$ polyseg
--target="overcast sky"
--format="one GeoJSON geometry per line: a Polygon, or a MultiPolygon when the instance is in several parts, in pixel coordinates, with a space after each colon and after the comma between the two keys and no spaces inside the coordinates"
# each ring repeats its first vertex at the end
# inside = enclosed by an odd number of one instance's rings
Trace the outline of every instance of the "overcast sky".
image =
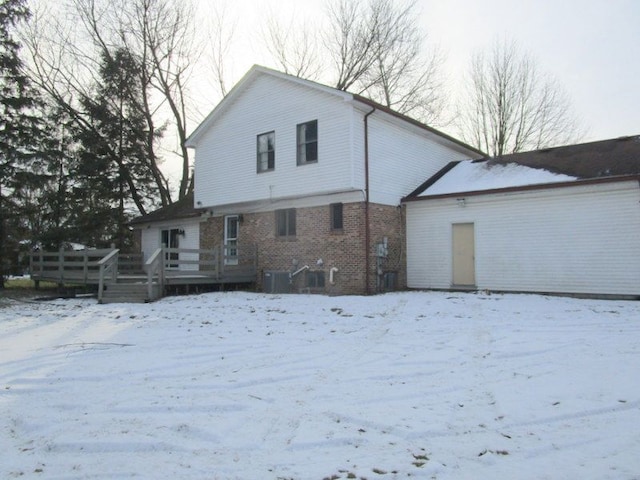
{"type": "MultiPolygon", "coordinates": [[[[573,101],[575,112],[587,128],[586,141],[640,134],[640,0],[418,0],[421,22],[430,41],[438,44],[446,55],[445,72],[452,86],[456,86],[467,69],[472,52],[491,46],[496,38],[503,37],[516,40],[520,47],[533,55],[540,70],[552,74],[568,92],[573,101]]],[[[315,17],[322,11],[323,0],[236,0],[227,2],[230,15],[236,22],[234,60],[227,79],[232,85],[255,63],[273,67],[260,48],[259,26],[267,11],[277,12],[285,19],[315,17]]],[[[201,0],[205,11],[207,3],[220,0],[201,0]]]]}

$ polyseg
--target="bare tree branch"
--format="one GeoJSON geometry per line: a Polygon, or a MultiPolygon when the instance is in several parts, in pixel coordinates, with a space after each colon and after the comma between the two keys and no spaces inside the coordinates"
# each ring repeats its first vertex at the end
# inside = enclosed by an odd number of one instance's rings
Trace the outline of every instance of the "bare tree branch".
{"type": "Polygon", "coordinates": [[[213,7],[210,19],[210,23],[208,35],[209,39],[209,49],[211,53],[211,67],[221,94],[224,98],[228,92],[226,81],[226,70],[227,60],[234,35],[236,26],[236,22],[230,19],[226,4],[221,4],[216,2],[213,7]]]}
{"type": "Polygon", "coordinates": [[[539,72],[535,63],[529,55],[522,53],[516,44],[505,40],[495,42],[490,53],[480,52],[473,56],[467,83],[466,95],[459,106],[458,127],[463,139],[491,155],[495,156],[575,142],[583,135],[577,121],[572,115],[569,97],[554,79],[539,72]]]}
{"type": "Polygon", "coordinates": [[[381,13],[376,4],[387,0],[372,0],[370,8],[364,14],[361,0],[334,0],[328,3],[327,12],[331,28],[324,37],[324,42],[328,49],[328,54],[332,59],[337,75],[335,87],[341,90],[348,90],[366,74],[374,65],[379,54],[379,49],[384,33],[380,33],[381,13]]]}
{"type": "Polygon", "coordinates": [[[275,60],[281,70],[288,74],[307,79],[314,80],[320,75],[321,65],[318,60],[319,50],[316,38],[316,32],[311,22],[292,17],[287,25],[283,25],[272,12],[267,17],[265,30],[261,33],[265,40],[268,50],[275,60]]]}
{"type": "Polygon", "coordinates": [[[299,18],[283,26],[272,13],[268,18],[263,36],[268,49],[278,67],[286,73],[309,79],[315,79],[322,73],[325,78],[333,76],[332,84],[337,88],[366,96],[377,102],[425,122],[441,124],[445,102],[444,85],[440,73],[444,58],[438,49],[426,48],[426,37],[419,28],[416,10],[417,0],[406,0],[402,2],[391,0],[326,0],[326,21],[303,21],[299,18]],[[332,67],[327,74],[326,58],[332,67]]]}
{"type": "Polygon", "coordinates": [[[33,74],[55,101],[65,102],[64,109],[77,108],[79,99],[91,95],[90,86],[99,82],[98,58],[109,58],[120,48],[125,48],[138,58],[142,66],[138,81],[144,94],[139,108],[146,118],[148,143],[147,162],[158,188],[162,206],[172,202],[169,182],[160,169],[163,160],[157,140],[162,132],[170,126],[177,140],[182,167],[178,196],[182,199],[191,189],[189,152],[184,145],[187,135],[187,85],[196,55],[192,4],[187,0],[71,0],[68,8],[61,11],[60,15],[40,16],[40,25],[33,24],[25,39],[32,56],[33,74]],[[69,28],[68,21],[75,22],[74,28],[69,28]]]}

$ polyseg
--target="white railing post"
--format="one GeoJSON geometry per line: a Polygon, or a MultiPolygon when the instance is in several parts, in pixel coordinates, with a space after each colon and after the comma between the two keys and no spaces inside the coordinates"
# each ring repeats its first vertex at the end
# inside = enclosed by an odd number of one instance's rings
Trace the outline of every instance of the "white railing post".
{"type": "Polygon", "coordinates": [[[113,283],[117,283],[118,268],[118,260],[119,250],[115,248],[114,253],[114,259],[111,263],[112,267],[112,281],[113,283]]]}
{"type": "Polygon", "coordinates": [[[83,275],[84,283],[86,284],[88,280],[88,268],[89,258],[88,253],[85,249],[83,257],[83,275]]]}
{"type": "Polygon", "coordinates": [[[154,274],[158,274],[158,287],[162,293],[164,286],[164,248],[161,247],[154,252],[144,265],[147,273],[147,290],[148,300],[151,301],[154,299],[153,290],[153,280],[154,274]]]}
{"type": "Polygon", "coordinates": [[[102,303],[103,294],[105,282],[106,274],[105,276],[106,271],[110,268],[112,269],[112,280],[115,284],[117,281],[117,269],[118,256],[119,250],[115,248],[98,262],[99,270],[98,298],[98,302],[102,303]]]}
{"type": "Polygon", "coordinates": [[[64,284],[64,247],[60,245],[58,252],[58,274],[59,278],[58,281],[60,287],[64,284]]]}

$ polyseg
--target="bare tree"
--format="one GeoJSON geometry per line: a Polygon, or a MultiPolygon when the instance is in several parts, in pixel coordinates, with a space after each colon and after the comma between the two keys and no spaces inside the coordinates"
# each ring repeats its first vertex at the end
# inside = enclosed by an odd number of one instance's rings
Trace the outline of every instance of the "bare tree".
{"type": "Polygon", "coordinates": [[[384,39],[378,38],[383,21],[380,17],[380,12],[376,5],[387,0],[371,0],[371,8],[364,14],[361,0],[334,0],[327,4],[328,17],[330,28],[324,36],[324,42],[328,49],[327,53],[333,62],[336,74],[335,88],[342,90],[348,90],[364,77],[366,73],[372,69],[380,53],[380,46],[384,39]]]}
{"type": "Polygon", "coordinates": [[[229,55],[236,25],[235,21],[229,19],[229,15],[227,9],[227,4],[216,2],[212,7],[208,32],[211,63],[211,67],[221,95],[224,97],[228,92],[226,81],[226,60],[229,55]]]}
{"type": "Polygon", "coordinates": [[[495,41],[490,53],[480,52],[473,56],[465,94],[459,107],[458,126],[463,139],[492,156],[496,156],[575,142],[582,135],[578,123],[572,113],[569,97],[554,79],[540,72],[531,56],[522,52],[514,41],[495,41]]]}
{"type": "Polygon", "coordinates": [[[439,123],[442,115],[444,103],[444,92],[440,74],[443,58],[437,49],[428,49],[425,41],[426,37],[417,25],[416,0],[406,1],[402,3],[392,0],[327,0],[325,22],[301,22],[296,19],[296,25],[283,26],[271,16],[266,33],[262,33],[267,47],[281,69],[290,74],[314,80],[322,71],[324,77],[338,89],[366,96],[379,103],[423,121],[439,123]],[[327,63],[331,66],[329,73],[323,72],[327,63]]]}
{"type": "Polygon", "coordinates": [[[380,0],[370,3],[371,17],[380,19],[376,24],[379,31],[374,35],[377,44],[375,50],[377,54],[373,65],[356,84],[361,88],[360,93],[378,102],[395,110],[431,124],[443,124],[442,116],[446,99],[444,84],[440,71],[444,61],[444,57],[438,48],[429,46],[426,41],[426,35],[418,27],[414,1],[398,8],[389,0],[380,0]]]}
{"type": "MultiPolygon", "coordinates": [[[[86,127],[87,123],[79,106],[80,100],[91,95],[91,85],[99,81],[99,58],[113,58],[114,52],[124,48],[137,58],[141,65],[138,81],[143,93],[139,108],[146,120],[148,166],[157,184],[161,204],[165,206],[172,202],[170,184],[160,168],[164,158],[157,140],[164,129],[171,128],[168,137],[177,139],[176,153],[183,165],[177,197],[184,198],[192,187],[189,153],[184,145],[187,135],[187,85],[195,56],[191,2],[176,0],[71,0],[69,10],[64,10],[60,16],[39,15],[40,23],[34,25],[24,38],[32,56],[32,76],[40,87],[78,123],[86,127]],[[69,29],[69,17],[74,24],[74,29],[69,29]]],[[[144,209],[136,202],[141,213],[144,209]]]]}
{"type": "Polygon", "coordinates": [[[266,28],[261,34],[266,40],[266,45],[269,52],[274,58],[279,68],[288,74],[307,79],[314,80],[319,76],[321,69],[321,64],[318,57],[319,53],[316,31],[310,21],[296,19],[292,18],[286,26],[277,19],[274,14],[270,12],[266,22],[266,28]]]}

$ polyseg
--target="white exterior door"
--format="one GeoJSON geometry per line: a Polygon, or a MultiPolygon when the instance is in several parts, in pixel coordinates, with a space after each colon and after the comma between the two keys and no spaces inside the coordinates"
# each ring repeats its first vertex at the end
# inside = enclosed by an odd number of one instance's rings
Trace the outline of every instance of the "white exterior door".
{"type": "Polygon", "coordinates": [[[453,286],[471,287],[475,285],[475,254],[474,223],[461,223],[452,225],[452,270],[453,268],[452,282],[453,286]]]}
{"type": "Polygon", "coordinates": [[[224,228],[224,241],[223,256],[225,265],[238,265],[238,248],[239,219],[238,215],[230,215],[225,217],[224,228]]]}

